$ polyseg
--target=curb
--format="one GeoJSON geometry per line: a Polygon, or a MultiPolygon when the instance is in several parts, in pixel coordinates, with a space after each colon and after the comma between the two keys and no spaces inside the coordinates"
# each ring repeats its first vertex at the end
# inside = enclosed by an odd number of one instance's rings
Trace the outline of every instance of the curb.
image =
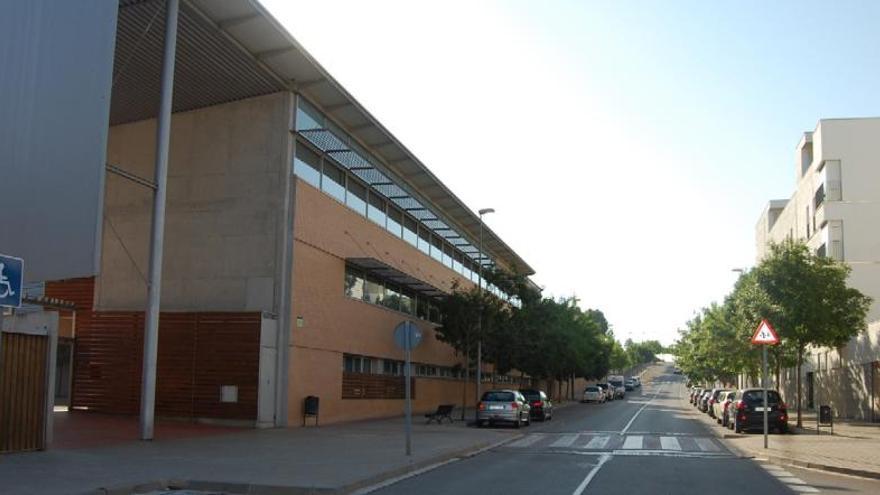
{"type": "Polygon", "coordinates": [[[402,480],[414,474],[426,472],[443,465],[476,456],[484,452],[524,437],[526,433],[520,433],[495,442],[481,442],[472,446],[432,457],[372,476],[341,487],[332,488],[264,485],[249,483],[238,483],[218,481],[186,480],[171,479],[129,484],[111,487],[103,487],[85,492],[81,495],[126,495],[147,493],[166,490],[170,491],[183,489],[218,492],[245,495],[303,495],[332,494],[349,495],[357,492],[368,493],[370,488],[382,488],[377,485],[387,482],[387,486],[402,480]]]}
{"type": "MultiPolygon", "coordinates": [[[[774,465],[794,467],[810,469],[834,473],[875,480],[880,480],[880,472],[853,468],[844,467],[776,456],[777,455],[767,455],[763,452],[746,449],[733,445],[728,440],[732,438],[729,434],[722,431],[718,431],[715,424],[712,424],[710,430],[714,436],[721,440],[728,449],[739,457],[757,460],[761,460],[774,465]]],[[[683,397],[681,402],[690,405],[683,397]]],[[[694,413],[689,408],[689,413],[694,413]]]]}

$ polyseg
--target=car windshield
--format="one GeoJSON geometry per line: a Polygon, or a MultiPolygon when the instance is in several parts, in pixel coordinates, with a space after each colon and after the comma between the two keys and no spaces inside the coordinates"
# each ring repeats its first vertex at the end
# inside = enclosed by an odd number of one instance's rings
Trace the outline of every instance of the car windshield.
{"type": "Polygon", "coordinates": [[[618,381],[610,381],[609,383],[614,386],[617,387],[622,385],[622,382],[618,381]]]}
{"type": "Polygon", "coordinates": [[[531,400],[541,400],[540,394],[538,392],[534,391],[523,391],[521,392],[526,399],[531,400]]]}
{"type": "MultiPolygon", "coordinates": [[[[760,405],[763,401],[763,390],[751,390],[753,391],[748,391],[743,394],[743,401],[750,405],[760,405]]],[[[772,390],[768,390],[768,404],[778,404],[781,400],[778,392],[772,390]]]]}
{"type": "Polygon", "coordinates": [[[585,391],[588,392],[599,392],[600,389],[597,387],[587,387],[585,391]]]}
{"type": "Polygon", "coordinates": [[[489,402],[512,402],[516,399],[514,393],[510,392],[505,392],[492,391],[484,393],[482,400],[489,402]]]}

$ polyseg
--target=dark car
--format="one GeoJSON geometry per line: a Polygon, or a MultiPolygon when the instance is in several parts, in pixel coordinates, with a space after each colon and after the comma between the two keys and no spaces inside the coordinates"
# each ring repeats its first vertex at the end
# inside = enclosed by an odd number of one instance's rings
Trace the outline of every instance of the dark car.
{"type": "Polygon", "coordinates": [[[630,379],[629,379],[627,380],[626,380],[624,385],[625,389],[625,391],[634,391],[635,386],[634,382],[630,379]]]}
{"type": "MultiPolygon", "coordinates": [[[[742,389],[736,393],[736,399],[729,407],[730,423],[734,431],[738,433],[752,429],[763,429],[763,417],[764,412],[763,389],[758,388],[742,389]]],[[[788,422],[787,407],[776,390],[767,390],[768,398],[767,402],[768,412],[768,429],[774,429],[782,433],[788,433],[788,422]]]]}
{"type": "Polygon", "coordinates": [[[552,420],[553,405],[551,401],[544,391],[532,389],[524,389],[519,391],[528,402],[531,407],[531,417],[543,421],[552,420]]]}

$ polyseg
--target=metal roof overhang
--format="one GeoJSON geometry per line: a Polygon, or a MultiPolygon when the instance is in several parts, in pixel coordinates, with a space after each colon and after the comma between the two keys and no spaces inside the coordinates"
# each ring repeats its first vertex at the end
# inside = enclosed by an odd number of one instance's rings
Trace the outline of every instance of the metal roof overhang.
{"type": "MultiPolygon", "coordinates": [[[[447,222],[476,239],[479,231],[479,218],[324,69],[283,27],[261,4],[254,0],[182,0],[180,9],[173,106],[174,113],[282,91],[297,91],[316,105],[372,154],[383,161],[382,165],[397,175],[441,212],[447,222]]],[[[110,123],[114,125],[155,117],[159,100],[160,78],[164,37],[164,0],[120,0],[110,123]]],[[[535,271],[489,228],[483,225],[484,249],[519,273],[530,276],[535,271]]]]}
{"type": "Polygon", "coordinates": [[[435,287],[425,282],[407,274],[391,266],[380,260],[366,257],[368,258],[347,258],[346,263],[383,279],[388,280],[413,291],[427,296],[436,298],[446,296],[446,293],[435,287]]]}

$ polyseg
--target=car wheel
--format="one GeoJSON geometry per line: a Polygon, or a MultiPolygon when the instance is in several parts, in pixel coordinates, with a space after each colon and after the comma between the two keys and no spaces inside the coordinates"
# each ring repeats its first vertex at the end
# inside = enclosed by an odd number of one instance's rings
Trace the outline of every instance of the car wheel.
{"type": "Polygon", "coordinates": [[[780,434],[787,434],[789,431],[788,425],[778,426],[778,430],[780,434]]]}
{"type": "MultiPolygon", "coordinates": [[[[528,416],[526,420],[525,426],[527,426],[527,427],[531,425],[531,416],[528,416]]],[[[541,420],[544,421],[544,419],[541,420]]]]}

